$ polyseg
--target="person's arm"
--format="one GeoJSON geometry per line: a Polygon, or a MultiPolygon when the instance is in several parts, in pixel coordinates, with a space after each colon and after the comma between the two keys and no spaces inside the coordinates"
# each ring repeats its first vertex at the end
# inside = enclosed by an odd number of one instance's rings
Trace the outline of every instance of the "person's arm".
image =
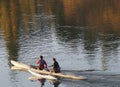
{"type": "Polygon", "coordinates": [[[40,59],[37,59],[39,60],[35,63],[40,64],[40,59]]]}
{"type": "Polygon", "coordinates": [[[53,63],[52,65],[47,66],[49,67],[53,67],[53,63]]]}

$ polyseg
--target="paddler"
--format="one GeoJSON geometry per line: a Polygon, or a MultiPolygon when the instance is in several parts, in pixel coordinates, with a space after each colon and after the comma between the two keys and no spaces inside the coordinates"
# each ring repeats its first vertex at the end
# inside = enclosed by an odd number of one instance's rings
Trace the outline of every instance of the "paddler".
{"type": "Polygon", "coordinates": [[[47,68],[47,64],[45,60],[44,60],[42,55],[41,54],[37,62],[38,66],[39,69],[42,70],[47,68]]]}
{"type": "Polygon", "coordinates": [[[60,73],[61,72],[59,64],[56,60],[57,59],[53,58],[53,65],[49,66],[51,67],[52,67],[52,68],[51,72],[60,73]]]}

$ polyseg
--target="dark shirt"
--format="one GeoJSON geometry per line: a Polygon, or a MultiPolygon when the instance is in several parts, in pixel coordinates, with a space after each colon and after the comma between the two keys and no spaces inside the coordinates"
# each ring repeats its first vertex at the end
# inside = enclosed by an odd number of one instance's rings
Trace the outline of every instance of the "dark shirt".
{"type": "Polygon", "coordinates": [[[53,64],[53,68],[55,71],[56,72],[60,72],[60,67],[57,61],[56,60],[53,64]]]}

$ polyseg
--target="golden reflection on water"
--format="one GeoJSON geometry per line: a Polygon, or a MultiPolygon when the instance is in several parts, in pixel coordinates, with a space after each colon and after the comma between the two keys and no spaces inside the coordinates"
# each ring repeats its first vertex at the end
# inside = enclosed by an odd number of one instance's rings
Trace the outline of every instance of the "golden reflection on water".
{"type": "MultiPolygon", "coordinates": [[[[119,24],[120,20],[120,4],[119,6],[120,1],[116,0],[102,0],[98,1],[94,0],[91,1],[87,0],[60,0],[54,1],[44,0],[46,1],[38,0],[28,0],[30,1],[22,0],[16,0],[18,1],[12,0],[2,0],[0,1],[1,7],[1,24],[2,29],[6,29],[8,30],[11,26],[11,30],[12,28],[14,32],[15,30],[20,25],[18,25],[20,20],[18,19],[21,17],[24,24],[24,26],[26,30],[29,29],[28,24],[30,17],[43,13],[47,13],[49,15],[54,14],[52,15],[56,15],[57,23],[60,24],[63,22],[63,25],[60,26],[62,26],[66,25],[71,26],[73,25],[78,26],[96,26],[99,31],[106,30],[103,28],[98,28],[100,27],[111,26],[113,31],[118,31],[118,30],[120,26],[119,24]],[[60,20],[61,19],[63,20],[60,20]]],[[[34,21],[33,19],[32,21],[34,21]]]]}
{"type": "MultiPolygon", "coordinates": [[[[36,33],[32,35],[36,35],[33,39],[38,38],[36,34],[40,34],[43,33],[49,36],[47,31],[52,31],[53,37],[55,37],[50,40],[51,41],[52,45],[52,46],[58,42],[57,46],[60,46],[62,43],[65,47],[61,48],[54,47],[57,48],[58,54],[57,52],[55,53],[61,56],[60,57],[65,55],[61,55],[61,54],[66,53],[67,56],[65,56],[69,58],[71,63],[72,59],[70,59],[72,54],[76,54],[74,56],[76,59],[77,64],[79,64],[79,60],[81,62],[81,66],[79,67],[83,66],[88,69],[89,68],[93,68],[102,70],[111,69],[111,71],[118,70],[119,64],[119,46],[120,40],[119,42],[120,36],[120,0],[0,0],[0,33],[4,33],[2,34],[1,34],[5,40],[5,44],[6,46],[7,52],[4,53],[8,55],[8,60],[12,59],[17,60],[22,53],[24,58],[24,54],[28,56],[29,48],[26,47],[27,51],[22,50],[21,54],[20,55],[19,53],[21,49],[20,42],[25,40],[20,40],[21,38],[24,39],[29,40],[28,38],[24,38],[24,35],[29,36],[30,36],[31,32],[35,32],[36,33]],[[71,51],[71,49],[73,53],[64,52],[68,49],[67,51],[71,51]],[[48,29],[44,30],[46,26],[47,28],[48,29]],[[52,40],[56,39],[54,40],[52,44],[52,40]],[[82,47],[78,46],[81,45],[82,47]],[[81,57],[80,59],[78,58],[81,57]]],[[[40,46],[37,46],[31,41],[32,45],[28,44],[26,45],[35,46],[36,46],[35,49],[40,46]]],[[[51,45],[49,46],[47,41],[45,42],[45,44],[47,43],[46,47],[51,47],[51,45]]],[[[49,50],[49,48],[45,50],[43,45],[44,52],[49,50]]],[[[67,63],[69,62],[65,60],[63,64],[67,63]]],[[[40,42],[44,41],[45,40],[38,39],[36,40],[41,40],[40,42]]],[[[34,59],[34,56],[32,52],[31,54],[34,59]]],[[[73,68],[73,67],[68,65],[68,67],[73,68]]],[[[42,45],[38,43],[37,43],[37,45],[42,45]]],[[[30,52],[34,51],[30,49],[31,50],[30,52]]],[[[25,76],[23,74],[23,76],[21,78],[25,76]]],[[[28,60],[29,61],[33,59],[28,60]]]]}
{"type": "MultiPolygon", "coordinates": [[[[84,30],[85,32],[84,39],[90,43],[95,43],[97,38],[97,36],[99,33],[100,32],[104,34],[113,34],[116,36],[120,36],[120,11],[120,0],[75,0],[51,0],[53,1],[47,0],[1,0],[0,3],[0,26],[3,31],[5,31],[4,34],[4,35],[6,42],[7,48],[10,52],[9,51],[9,55],[18,56],[19,47],[18,44],[18,40],[20,32],[21,27],[23,27],[24,31],[27,34],[25,35],[29,35],[30,31],[30,23],[32,23],[32,26],[35,31],[37,23],[37,22],[35,18],[41,18],[38,16],[45,15],[54,15],[55,17],[55,25],[58,25],[58,27],[62,27],[67,26],[73,27],[73,29],[76,27],[87,27],[91,29],[84,30]]],[[[59,33],[63,33],[60,35],[57,36],[64,39],[64,32],[58,30],[60,29],[56,27],[56,31],[59,31],[59,33]]],[[[70,36],[73,37],[75,38],[73,39],[79,39],[76,33],[70,36]]],[[[88,48],[86,45],[88,44],[84,42],[86,51],[88,48]]],[[[102,38],[102,42],[104,43],[106,41],[105,38],[102,38]]],[[[71,30],[67,30],[67,32],[72,32],[71,30]]],[[[103,52],[105,48],[104,47],[106,46],[103,46],[103,52]]],[[[81,33],[81,30],[80,32],[77,33],[81,33]]]]}

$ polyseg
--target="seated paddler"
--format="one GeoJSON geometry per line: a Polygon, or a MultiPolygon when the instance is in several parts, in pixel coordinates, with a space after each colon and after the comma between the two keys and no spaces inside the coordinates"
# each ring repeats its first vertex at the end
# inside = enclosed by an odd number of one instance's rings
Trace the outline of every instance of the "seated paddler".
{"type": "Polygon", "coordinates": [[[44,60],[42,55],[41,54],[38,60],[37,61],[38,67],[41,71],[42,70],[47,68],[47,64],[45,60],[44,60]]]}
{"type": "Polygon", "coordinates": [[[50,70],[51,72],[60,73],[61,71],[61,69],[58,62],[57,62],[55,58],[53,58],[53,64],[50,66],[48,66],[53,68],[50,70]]]}

